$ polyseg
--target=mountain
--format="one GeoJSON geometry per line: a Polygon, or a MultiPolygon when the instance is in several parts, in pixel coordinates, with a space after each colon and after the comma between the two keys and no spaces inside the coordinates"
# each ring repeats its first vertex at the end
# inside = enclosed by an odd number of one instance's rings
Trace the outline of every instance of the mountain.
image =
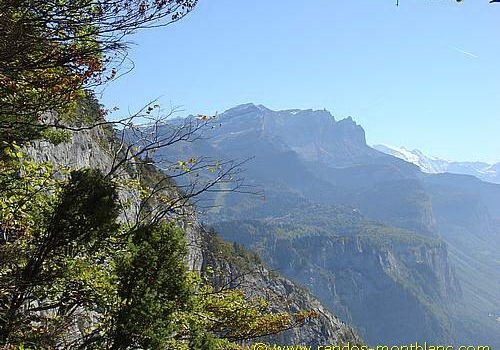
{"type": "MultiPolygon", "coordinates": [[[[500,232],[500,186],[480,181],[471,176],[450,174],[430,174],[423,172],[414,164],[369,147],[366,143],[364,130],[351,118],[337,120],[326,110],[290,110],[274,111],[260,105],[244,104],[222,113],[211,127],[196,140],[154,155],[154,159],[174,161],[192,156],[213,159],[249,159],[242,174],[249,188],[263,189],[265,197],[238,194],[226,191],[206,198],[206,212],[203,219],[218,229],[225,239],[236,242],[261,254],[265,262],[288,278],[307,287],[331,310],[357,329],[369,343],[405,343],[417,339],[438,342],[500,344],[500,324],[488,315],[497,314],[500,307],[500,276],[493,271],[498,271],[500,232]]],[[[172,124],[193,123],[196,117],[173,120],[172,124]]],[[[171,127],[165,126],[159,133],[169,134],[171,127]]]]}
{"type": "Polygon", "coordinates": [[[457,174],[472,175],[484,181],[500,184],[500,163],[494,164],[490,164],[483,162],[453,162],[435,157],[427,156],[417,149],[413,150],[409,150],[403,147],[397,147],[380,144],[378,145],[374,145],[373,148],[389,155],[399,158],[416,165],[424,172],[429,173],[443,173],[447,172],[457,174]]]}
{"type": "Polygon", "coordinates": [[[270,142],[274,148],[280,151],[290,151],[296,154],[301,160],[309,162],[321,162],[334,167],[345,167],[359,164],[372,163],[375,158],[379,162],[398,163],[403,167],[402,163],[366,145],[365,131],[350,118],[337,121],[327,110],[295,110],[273,111],[261,105],[245,104],[228,110],[219,116],[218,120],[222,126],[213,136],[218,140],[213,141],[223,146],[228,142],[254,138],[270,142]]]}
{"type": "MultiPolygon", "coordinates": [[[[273,111],[262,106],[247,104],[230,109],[218,117],[216,127],[205,132],[202,138],[170,150],[168,154],[160,152],[156,154],[156,158],[173,162],[177,159],[186,159],[194,155],[216,159],[252,159],[245,169],[244,177],[251,184],[264,187],[267,196],[272,196],[274,191],[298,193],[319,203],[349,205],[357,206],[364,213],[373,218],[389,222],[407,229],[416,229],[433,236],[434,219],[429,208],[429,197],[423,192],[422,185],[418,180],[419,167],[373,149],[366,144],[364,130],[350,118],[336,121],[328,111],[299,110],[273,111]]],[[[167,134],[171,132],[168,126],[159,131],[167,134]]],[[[232,195],[228,195],[225,201],[231,201],[232,195]]],[[[232,210],[238,206],[222,208],[232,210]]],[[[233,202],[238,203],[240,197],[233,202]]]]}
{"type": "Polygon", "coordinates": [[[447,167],[449,163],[448,161],[435,157],[428,156],[424,155],[421,151],[417,150],[409,150],[403,147],[396,147],[383,144],[373,145],[373,148],[385,153],[404,160],[410,163],[417,165],[423,172],[430,173],[441,173],[446,172],[447,167]]]}

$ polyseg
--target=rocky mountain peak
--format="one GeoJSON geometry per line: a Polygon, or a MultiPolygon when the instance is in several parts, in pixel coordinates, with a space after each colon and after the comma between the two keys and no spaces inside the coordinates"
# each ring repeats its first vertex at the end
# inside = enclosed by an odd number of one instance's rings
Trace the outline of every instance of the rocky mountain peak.
{"type": "Polygon", "coordinates": [[[253,115],[265,112],[270,111],[269,109],[262,105],[257,105],[253,103],[246,103],[231,108],[225,111],[222,115],[227,118],[228,117],[235,117],[240,116],[253,115]]]}
{"type": "Polygon", "coordinates": [[[362,127],[355,122],[351,117],[337,121],[333,115],[326,109],[319,110],[307,109],[272,110],[264,106],[250,103],[237,106],[226,111],[219,116],[226,135],[231,135],[233,140],[239,137],[246,138],[251,135],[279,144],[281,149],[288,149],[298,154],[302,159],[310,161],[323,161],[335,167],[337,162],[354,158],[375,156],[375,152],[366,145],[365,133],[362,127]]]}

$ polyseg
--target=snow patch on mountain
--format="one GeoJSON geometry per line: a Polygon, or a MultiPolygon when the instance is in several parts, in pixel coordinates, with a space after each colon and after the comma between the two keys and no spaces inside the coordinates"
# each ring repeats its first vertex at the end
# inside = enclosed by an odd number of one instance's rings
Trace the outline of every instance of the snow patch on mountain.
{"type": "Polygon", "coordinates": [[[410,150],[404,147],[399,147],[383,144],[379,144],[371,147],[379,151],[407,161],[416,165],[424,172],[429,173],[450,173],[470,175],[475,176],[484,181],[495,183],[500,183],[500,163],[494,164],[490,164],[483,162],[453,162],[438,157],[428,156],[416,149],[410,150]]]}
{"type": "Polygon", "coordinates": [[[382,144],[372,146],[372,147],[382,152],[396,157],[417,165],[423,171],[427,173],[442,173],[447,171],[447,166],[449,162],[443,159],[437,157],[429,156],[424,155],[421,151],[417,150],[409,150],[404,147],[396,147],[388,145],[382,144]]]}

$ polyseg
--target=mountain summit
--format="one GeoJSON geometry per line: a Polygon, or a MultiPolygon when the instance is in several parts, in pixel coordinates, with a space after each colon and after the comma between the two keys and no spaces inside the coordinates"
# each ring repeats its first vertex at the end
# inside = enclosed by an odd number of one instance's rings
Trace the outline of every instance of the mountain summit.
{"type": "Polygon", "coordinates": [[[281,149],[287,149],[296,153],[301,160],[311,162],[321,162],[333,167],[342,167],[369,162],[374,159],[391,159],[384,154],[373,149],[366,144],[365,131],[350,117],[337,121],[328,110],[306,110],[294,109],[274,111],[262,105],[257,105],[249,103],[237,106],[226,111],[220,115],[221,131],[215,138],[233,139],[255,137],[261,141],[265,139],[281,149]]]}

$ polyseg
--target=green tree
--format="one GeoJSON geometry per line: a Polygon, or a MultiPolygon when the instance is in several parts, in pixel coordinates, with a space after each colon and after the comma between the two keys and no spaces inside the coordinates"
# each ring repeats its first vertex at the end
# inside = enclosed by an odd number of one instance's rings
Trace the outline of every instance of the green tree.
{"type": "Polygon", "coordinates": [[[186,252],[183,232],[170,224],[139,227],[131,237],[128,246],[118,259],[117,270],[119,281],[118,293],[120,297],[119,305],[111,319],[112,331],[110,340],[112,349],[144,348],[149,349],[216,349],[235,348],[239,342],[272,334],[301,325],[310,318],[317,317],[313,311],[300,311],[293,313],[275,311],[270,303],[262,298],[249,298],[240,290],[230,288],[216,289],[193,272],[189,272],[184,261],[186,252]]]}
{"type": "Polygon", "coordinates": [[[120,306],[113,317],[112,349],[125,349],[137,347],[151,349],[160,349],[167,348],[180,332],[179,327],[178,313],[188,311],[191,307],[192,286],[189,282],[185,260],[186,248],[182,232],[169,224],[144,226],[137,228],[130,237],[127,249],[118,257],[117,270],[119,288],[120,306]]]}
{"type": "MultiPolygon", "coordinates": [[[[75,312],[90,307],[105,303],[108,290],[104,285],[109,279],[108,266],[107,262],[112,235],[117,229],[116,219],[117,213],[115,186],[96,170],[86,170],[73,173],[67,184],[60,188],[59,192],[42,211],[35,205],[32,218],[28,211],[27,225],[4,226],[5,240],[0,248],[0,253],[2,258],[0,296],[0,342],[9,343],[26,342],[47,346],[54,346],[73,323],[75,312]]],[[[26,193],[20,193],[19,198],[22,202],[26,193]]],[[[47,191],[49,187],[42,187],[38,190],[47,191]]]]}

